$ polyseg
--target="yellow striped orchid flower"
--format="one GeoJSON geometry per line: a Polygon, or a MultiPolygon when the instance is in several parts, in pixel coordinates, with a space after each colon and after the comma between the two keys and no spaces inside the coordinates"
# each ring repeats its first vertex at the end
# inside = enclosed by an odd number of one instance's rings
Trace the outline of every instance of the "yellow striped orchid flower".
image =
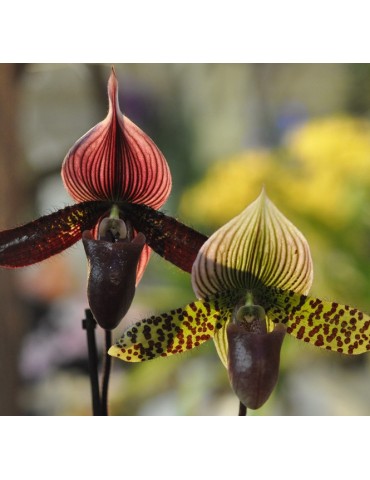
{"type": "Polygon", "coordinates": [[[313,279],[313,267],[309,246],[303,235],[276,207],[263,190],[259,197],[240,214],[216,231],[201,247],[192,268],[192,284],[197,300],[185,306],[160,315],[154,315],[129,326],[109,351],[111,355],[129,362],[138,362],[180,353],[193,348],[210,339],[214,340],[219,357],[227,369],[232,387],[242,403],[249,408],[256,409],[263,405],[270,395],[278,379],[280,352],[285,333],[318,347],[346,354],[360,354],[370,350],[370,317],[356,308],[314,298],[308,295],[313,279]]]}

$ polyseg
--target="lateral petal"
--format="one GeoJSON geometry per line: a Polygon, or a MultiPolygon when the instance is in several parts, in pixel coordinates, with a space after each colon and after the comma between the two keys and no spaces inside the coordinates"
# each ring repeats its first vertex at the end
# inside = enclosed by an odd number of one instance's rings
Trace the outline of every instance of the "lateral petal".
{"type": "Polygon", "coordinates": [[[353,307],[298,294],[292,291],[285,291],[273,288],[270,292],[270,307],[266,308],[266,313],[272,322],[280,322],[286,324],[288,333],[298,339],[316,346],[346,354],[361,354],[370,350],[370,316],[353,307]]]}
{"type": "Polygon", "coordinates": [[[180,222],[174,218],[166,215],[162,213],[144,205],[128,204],[120,204],[120,207],[126,218],[130,220],[135,230],[142,232],[145,235],[147,244],[159,255],[183,270],[190,273],[194,262],[199,250],[208,238],[206,236],[180,222]]]}
{"type": "Polygon", "coordinates": [[[183,308],[179,308],[163,314],[151,317],[135,323],[126,330],[118,341],[109,349],[108,354],[129,362],[138,362],[152,359],[162,356],[168,356],[186,351],[198,346],[213,337],[216,331],[220,328],[231,314],[231,310],[234,306],[235,299],[226,299],[222,297],[216,296],[209,299],[197,301],[189,304],[183,308]]]}
{"type": "Polygon", "coordinates": [[[42,217],[34,221],[22,226],[0,232],[0,266],[10,268],[22,267],[39,262],[65,250],[82,238],[82,231],[92,229],[100,217],[109,210],[110,204],[106,202],[86,202],[64,208],[56,212],[42,217]]]}

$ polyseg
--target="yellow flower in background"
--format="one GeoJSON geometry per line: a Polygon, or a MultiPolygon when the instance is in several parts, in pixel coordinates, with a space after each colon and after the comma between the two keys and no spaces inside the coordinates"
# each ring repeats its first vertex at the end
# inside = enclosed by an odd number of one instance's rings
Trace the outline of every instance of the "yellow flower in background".
{"type": "Polygon", "coordinates": [[[219,226],[235,215],[256,197],[275,167],[275,159],[271,151],[261,150],[246,152],[224,161],[217,162],[210,167],[205,177],[198,183],[189,188],[183,195],[180,206],[181,216],[197,224],[205,224],[210,227],[219,226]]]}
{"type": "Polygon", "coordinates": [[[296,211],[303,213],[313,212],[316,218],[335,229],[340,229],[351,221],[351,216],[361,209],[365,201],[369,199],[368,188],[370,184],[370,122],[362,119],[345,116],[340,116],[314,120],[292,132],[287,141],[287,154],[290,160],[295,167],[286,171],[286,179],[289,183],[289,188],[284,189],[288,203],[296,202],[296,211]]]}
{"type": "Polygon", "coordinates": [[[370,122],[347,116],[339,116],[313,120],[295,130],[287,137],[284,149],[247,151],[213,165],[202,180],[188,189],[184,194],[180,206],[180,213],[188,221],[214,228],[228,220],[256,196],[263,184],[270,191],[286,211],[292,214],[308,214],[311,220],[318,221],[335,230],[345,228],[357,216],[366,211],[366,205],[369,201],[370,171],[370,122]]]}
{"type": "MultiPolygon", "coordinates": [[[[302,127],[293,131],[289,137],[288,145],[292,156],[305,165],[306,169],[312,173],[316,172],[324,167],[335,167],[336,172],[343,174],[347,174],[354,178],[361,179],[365,168],[369,169],[370,135],[370,124],[367,120],[363,119],[346,116],[339,116],[313,120],[302,127]]],[[[365,180],[370,183],[369,175],[365,180]]]]}

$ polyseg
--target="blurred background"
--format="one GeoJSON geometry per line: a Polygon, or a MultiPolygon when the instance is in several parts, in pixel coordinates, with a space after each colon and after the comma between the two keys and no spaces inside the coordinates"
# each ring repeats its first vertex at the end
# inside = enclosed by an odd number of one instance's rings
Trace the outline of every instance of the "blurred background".
{"type": "MultiPolygon", "coordinates": [[[[116,64],[122,111],[153,139],[167,158],[173,177],[173,191],[162,210],[208,235],[238,213],[257,197],[263,185],[275,205],[303,232],[310,245],[315,267],[312,294],[321,298],[350,304],[370,313],[370,64],[116,64]]],[[[0,270],[0,415],[91,415],[85,332],[81,328],[86,302],[86,261],[81,242],[64,253],[36,265],[18,270],[0,270]]],[[[107,114],[106,84],[110,73],[111,64],[0,64],[0,230],[13,227],[73,203],[63,187],[60,175],[61,162],[73,143],[107,114]]],[[[114,362],[110,390],[111,415],[237,415],[239,405],[211,341],[190,353],[140,364],[114,362]]],[[[252,415],[370,415],[370,356],[346,357],[309,346],[288,336],[283,345],[279,383],[268,403],[252,415]]],[[[183,305],[194,299],[189,276],[153,254],[125,322],[130,322],[183,305]]],[[[98,341],[102,349],[102,332],[97,329],[98,341]]],[[[124,328],[122,323],[113,336],[118,336],[124,328]]]]}

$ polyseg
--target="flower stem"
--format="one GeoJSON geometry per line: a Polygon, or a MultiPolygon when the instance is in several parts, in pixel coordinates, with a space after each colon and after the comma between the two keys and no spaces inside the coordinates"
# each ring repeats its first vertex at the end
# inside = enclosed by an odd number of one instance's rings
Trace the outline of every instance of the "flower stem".
{"type": "Polygon", "coordinates": [[[86,318],[82,322],[82,326],[86,331],[87,335],[88,355],[88,360],[90,381],[91,387],[92,403],[93,415],[96,416],[101,415],[101,408],[99,388],[98,369],[98,358],[95,335],[96,322],[94,318],[90,309],[86,309],[85,312],[86,318]]]}
{"type": "Polygon", "coordinates": [[[239,404],[239,411],[238,416],[246,416],[247,414],[247,408],[241,401],[239,404]]]}
{"type": "Polygon", "coordinates": [[[101,415],[108,416],[108,390],[109,380],[111,368],[111,364],[112,356],[108,355],[108,351],[112,343],[112,332],[109,330],[105,330],[105,350],[103,372],[102,386],[101,405],[101,415]]]}

